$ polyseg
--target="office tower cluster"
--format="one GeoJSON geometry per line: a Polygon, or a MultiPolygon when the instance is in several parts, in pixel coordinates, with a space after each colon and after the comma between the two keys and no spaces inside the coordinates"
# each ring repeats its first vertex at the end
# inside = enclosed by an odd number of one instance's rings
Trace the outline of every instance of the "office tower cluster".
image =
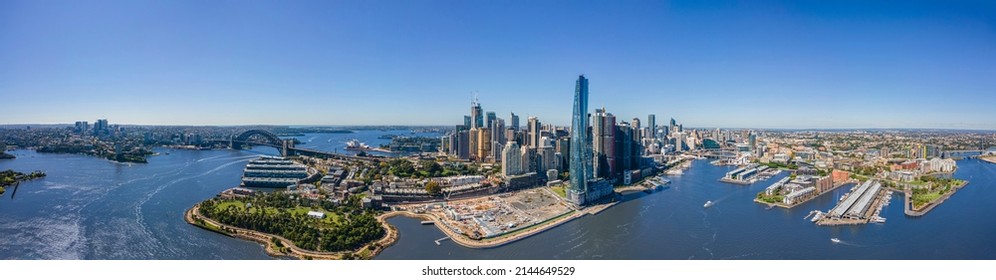
{"type": "Polygon", "coordinates": [[[613,185],[633,183],[641,178],[654,172],[655,159],[670,152],[687,150],[695,145],[687,142],[696,138],[686,135],[682,127],[673,118],[669,126],[658,126],[655,115],[649,114],[644,122],[637,117],[628,122],[619,120],[603,107],[590,112],[588,107],[588,79],[581,75],[576,81],[570,127],[559,127],[541,122],[538,117],[528,116],[520,127],[520,116],[513,112],[509,113],[508,123],[494,112],[485,111],[476,96],[471,102],[470,115],[463,116],[463,124],[456,126],[452,133],[443,136],[443,152],[456,158],[470,162],[499,164],[502,176],[510,186],[518,182],[553,182],[559,179],[567,179],[567,199],[581,206],[600,200],[611,194],[613,185]]]}

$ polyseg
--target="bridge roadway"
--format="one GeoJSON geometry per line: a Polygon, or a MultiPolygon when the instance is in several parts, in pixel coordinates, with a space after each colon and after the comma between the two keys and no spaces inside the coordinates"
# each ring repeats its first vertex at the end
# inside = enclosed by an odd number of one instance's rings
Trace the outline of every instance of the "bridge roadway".
{"type": "Polygon", "coordinates": [[[261,145],[273,147],[279,150],[282,156],[300,155],[324,158],[330,158],[346,160],[354,160],[370,162],[380,159],[378,157],[366,157],[347,155],[324,151],[295,147],[292,139],[281,139],[275,134],[271,132],[263,130],[249,130],[247,131],[233,135],[228,140],[214,139],[205,140],[207,143],[227,145],[230,149],[240,149],[244,146],[261,145]]]}

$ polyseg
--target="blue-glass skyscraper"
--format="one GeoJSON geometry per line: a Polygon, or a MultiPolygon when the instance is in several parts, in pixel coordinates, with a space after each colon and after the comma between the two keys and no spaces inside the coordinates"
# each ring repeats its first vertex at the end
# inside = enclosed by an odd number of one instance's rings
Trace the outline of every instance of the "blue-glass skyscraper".
{"type": "Polygon", "coordinates": [[[576,204],[586,204],[590,198],[588,196],[589,187],[588,184],[593,177],[592,170],[592,155],[591,142],[588,135],[588,80],[582,75],[577,79],[573,105],[572,124],[570,134],[570,162],[569,160],[570,185],[568,195],[568,199],[576,204]]]}

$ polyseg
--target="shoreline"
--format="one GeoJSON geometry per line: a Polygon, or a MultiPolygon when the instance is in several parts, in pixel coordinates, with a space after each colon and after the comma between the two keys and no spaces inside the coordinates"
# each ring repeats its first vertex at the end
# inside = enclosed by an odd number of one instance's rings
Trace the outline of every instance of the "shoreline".
{"type": "Polygon", "coordinates": [[[428,214],[415,213],[408,211],[394,211],[382,215],[385,219],[400,216],[427,221],[432,221],[433,225],[453,241],[459,245],[469,248],[480,249],[495,248],[515,242],[549,230],[566,223],[588,215],[595,215],[617,204],[617,201],[593,206],[580,210],[573,210],[522,229],[497,236],[478,240],[470,238],[465,235],[455,232],[435,216],[428,214]]]}
{"type": "Polygon", "coordinates": [[[939,197],[933,201],[929,202],[922,207],[918,209],[914,209],[911,201],[912,193],[908,191],[904,191],[905,196],[904,203],[904,211],[905,215],[913,217],[920,217],[925,215],[936,207],[944,202],[959,190],[967,185],[969,182],[967,180],[957,186],[952,187],[950,192],[944,194],[939,197]]]}
{"type": "Polygon", "coordinates": [[[856,181],[852,179],[838,184],[835,184],[830,188],[822,192],[804,200],[799,202],[792,205],[786,205],[782,203],[770,203],[762,201],[756,198],[753,201],[757,203],[763,204],[770,207],[778,207],[786,209],[790,209],[797,206],[804,204],[819,197],[831,192],[844,185],[852,183],[856,183],[856,181]]]}
{"type": "Polygon", "coordinates": [[[992,156],[990,157],[979,157],[980,160],[986,162],[994,164],[996,164],[996,156],[992,156]]]}
{"type": "Polygon", "coordinates": [[[199,202],[184,213],[184,219],[187,223],[197,227],[231,237],[252,241],[263,245],[266,254],[275,257],[291,257],[299,259],[330,260],[339,260],[348,255],[365,259],[371,259],[398,240],[398,232],[396,228],[386,222],[386,216],[391,213],[379,215],[377,219],[385,229],[385,236],[380,239],[366,244],[355,250],[334,252],[322,252],[303,249],[298,247],[291,241],[281,236],[226,225],[204,216],[199,213],[199,202]],[[278,240],[283,246],[278,246],[272,240],[278,240]],[[283,252],[276,248],[286,248],[288,252],[283,252]],[[376,245],[372,250],[368,249],[372,245],[376,245]],[[199,220],[204,224],[198,223],[195,218],[199,220]]]}

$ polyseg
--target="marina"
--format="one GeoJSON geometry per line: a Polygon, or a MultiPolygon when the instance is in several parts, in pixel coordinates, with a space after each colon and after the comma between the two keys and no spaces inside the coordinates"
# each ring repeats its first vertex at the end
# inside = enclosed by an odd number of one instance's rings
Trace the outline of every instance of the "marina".
{"type": "Polygon", "coordinates": [[[889,200],[892,196],[893,192],[883,188],[880,182],[873,180],[869,180],[859,185],[854,187],[851,191],[843,197],[837,205],[827,213],[817,212],[814,221],[817,225],[826,226],[865,224],[870,222],[879,223],[884,223],[885,219],[880,216],[882,209],[889,204],[889,200]]]}

